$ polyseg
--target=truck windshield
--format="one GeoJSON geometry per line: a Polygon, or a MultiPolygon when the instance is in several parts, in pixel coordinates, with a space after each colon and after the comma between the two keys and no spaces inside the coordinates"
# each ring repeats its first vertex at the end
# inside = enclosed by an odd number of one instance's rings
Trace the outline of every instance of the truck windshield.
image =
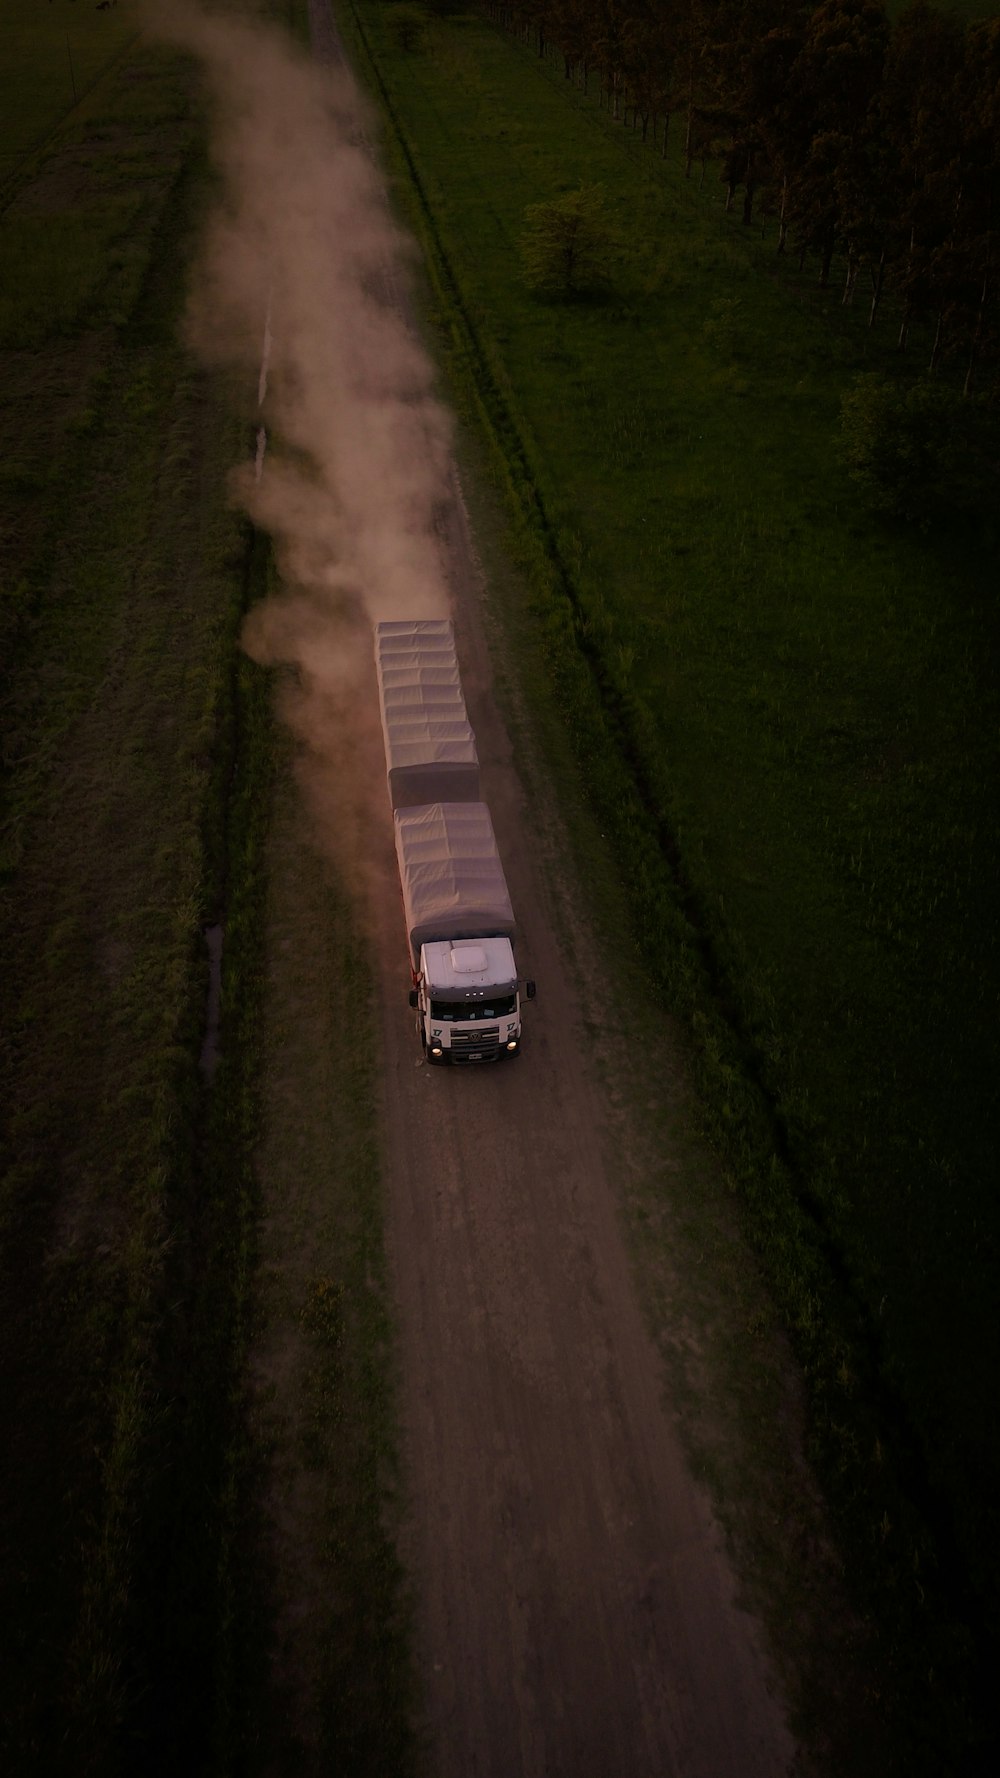
{"type": "Polygon", "coordinates": [[[484,1000],[467,1001],[445,1001],[431,999],[431,1018],[436,1021],[447,1022],[491,1020],[514,1014],[516,1007],[516,994],[511,993],[484,1000]]]}

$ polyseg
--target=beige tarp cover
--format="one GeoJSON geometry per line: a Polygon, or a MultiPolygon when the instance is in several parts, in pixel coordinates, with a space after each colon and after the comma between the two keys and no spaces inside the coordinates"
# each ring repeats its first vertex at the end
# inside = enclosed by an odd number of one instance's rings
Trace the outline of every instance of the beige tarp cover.
{"type": "Polygon", "coordinates": [[[480,795],[478,758],[460,684],[452,623],[444,619],[383,622],[375,626],[375,651],[390,802],[394,809],[436,802],[477,801],[480,795]]]}
{"type": "Polygon", "coordinates": [[[415,962],[421,945],[438,940],[461,938],[513,937],[514,917],[488,809],[484,803],[443,803],[399,810],[395,814],[396,849],[407,925],[415,962]]]}

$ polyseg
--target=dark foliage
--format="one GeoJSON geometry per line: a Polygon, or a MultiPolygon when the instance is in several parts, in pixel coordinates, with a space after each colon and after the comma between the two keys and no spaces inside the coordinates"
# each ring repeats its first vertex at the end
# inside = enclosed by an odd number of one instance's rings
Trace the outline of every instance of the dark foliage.
{"type": "Polygon", "coordinates": [[[935,523],[969,518],[988,520],[996,509],[1000,472],[1000,422],[995,410],[981,399],[963,399],[953,388],[925,377],[910,386],[895,385],[876,375],[858,377],[842,403],[843,451],[853,479],[859,484],[870,507],[926,528],[935,523]]]}
{"type": "Polygon", "coordinates": [[[830,284],[835,261],[844,263],[843,302],[853,303],[859,284],[870,285],[868,326],[888,313],[883,297],[891,293],[899,348],[907,348],[915,321],[927,326],[932,348],[921,370],[950,365],[963,389],[995,397],[1000,343],[994,263],[1000,145],[1000,19],[968,24],[919,0],[891,19],[880,0],[825,0],[813,7],[794,0],[531,0],[487,0],[489,12],[544,53],[558,51],[567,77],[586,87],[595,72],[611,115],[666,144],[672,114],[685,120],[676,135],[689,174],[695,160],[718,162],[730,209],[741,192],[744,223],[764,214],[777,218],[777,252],[792,248],[816,265],[821,286],[830,284]]]}

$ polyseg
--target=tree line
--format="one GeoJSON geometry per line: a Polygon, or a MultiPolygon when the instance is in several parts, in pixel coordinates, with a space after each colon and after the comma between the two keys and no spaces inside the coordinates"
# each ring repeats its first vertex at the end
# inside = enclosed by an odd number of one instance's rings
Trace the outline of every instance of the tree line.
{"type": "Polygon", "coordinates": [[[866,291],[868,327],[875,327],[890,294],[899,348],[906,349],[915,323],[925,323],[930,343],[928,369],[954,365],[966,392],[1000,393],[1000,350],[994,259],[996,197],[1000,164],[1000,17],[970,23],[918,0],[891,20],[879,0],[825,0],[814,6],[795,0],[485,0],[490,16],[561,62],[566,79],[588,89],[593,78],[612,115],[666,152],[676,142],[688,176],[717,162],[730,211],[740,200],[743,223],[774,226],[778,252],[816,263],[820,286],[829,287],[836,264],[845,305],[866,291]]]}

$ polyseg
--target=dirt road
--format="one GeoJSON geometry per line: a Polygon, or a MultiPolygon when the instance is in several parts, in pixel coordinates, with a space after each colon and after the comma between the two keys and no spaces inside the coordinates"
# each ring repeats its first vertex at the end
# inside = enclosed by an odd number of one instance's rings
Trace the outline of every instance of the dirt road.
{"type": "MultiPolygon", "coordinates": [[[[442,1778],[520,1774],[572,1778],[678,1774],[678,1778],[747,1778],[789,1771],[795,1754],[757,1626],[736,1604],[734,1579],[707,1501],[687,1471],[657,1354],[643,1323],[619,1227],[615,1139],[584,1020],[603,988],[600,957],[583,973],[559,943],[552,889],[537,867],[526,805],[514,771],[510,743],[491,693],[480,582],[460,497],[456,497],[444,540],[468,704],[519,927],[519,966],[539,981],[538,1000],[527,1009],[524,1055],[514,1064],[450,1071],[424,1065],[406,1003],[406,955],[398,888],[387,866],[373,908],[381,987],[388,1240],[401,1356],[406,1512],[403,1550],[417,1593],[418,1655],[432,1770],[442,1778]]],[[[317,52],[330,53],[329,7],[312,0],[317,52]]]]}
{"type": "Polygon", "coordinates": [[[601,982],[600,958],[583,980],[560,949],[506,735],[491,696],[477,577],[461,506],[456,502],[449,542],[460,653],[483,773],[520,927],[519,967],[538,978],[538,1000],[527,1008],[524,1056],[483,1070],[437,1070],[424,1065],[405,1005],[405,957],[398,896],[388,893],[379,912],[391,1255],[404,1375],[405,1453],[411,1506],[405,1554],[418,1586],[421,1659],[434,1770],[441,1774],[701,1775],[784,1773],[794,1754],[756,1626],[735,1604],[734,1584],[708,1504],[689,1475],[666,1401],[659,1359],[643,1325],[618,1224],[612,1134],[583,1019],[601,982]]]}

